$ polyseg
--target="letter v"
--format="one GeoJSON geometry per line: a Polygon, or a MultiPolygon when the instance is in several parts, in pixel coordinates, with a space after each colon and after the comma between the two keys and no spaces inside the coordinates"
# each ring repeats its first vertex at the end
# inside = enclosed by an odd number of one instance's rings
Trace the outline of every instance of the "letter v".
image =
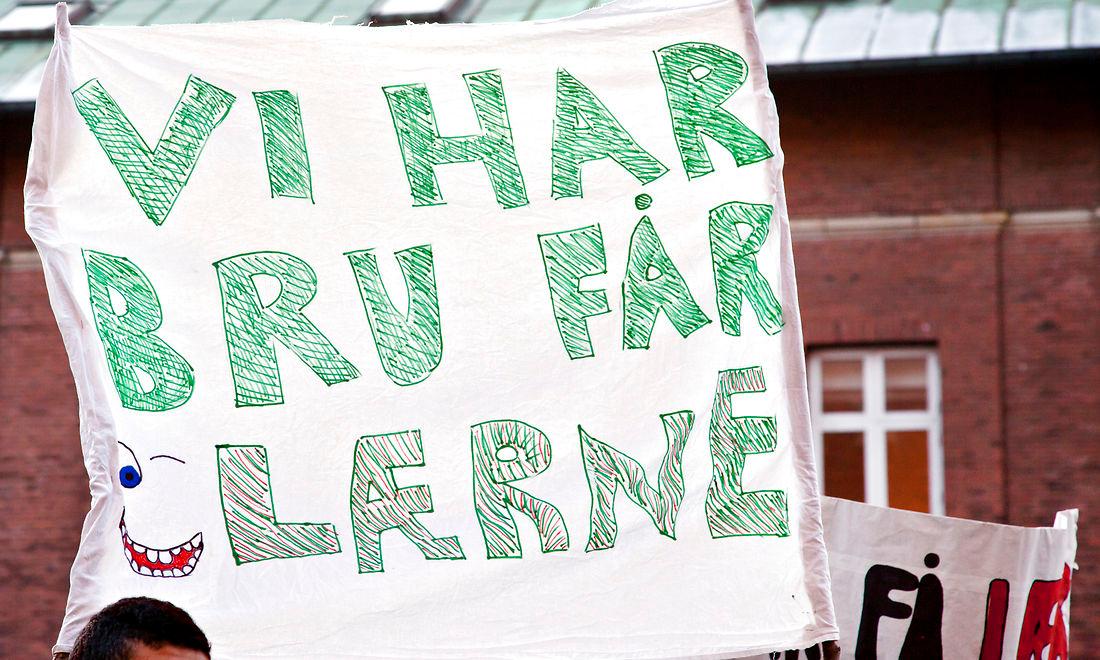
{"type": "Polygon", "coordinates": [[[158,226],[163,224],[192,173],[200,153],[210,135],[226,116],[235,100],[235,96],[194,76],[190,76],[155,148],[151,149],[115,101],[98,80],[93,78],[72,92],[76,107],[146,216],[158,226]]]}

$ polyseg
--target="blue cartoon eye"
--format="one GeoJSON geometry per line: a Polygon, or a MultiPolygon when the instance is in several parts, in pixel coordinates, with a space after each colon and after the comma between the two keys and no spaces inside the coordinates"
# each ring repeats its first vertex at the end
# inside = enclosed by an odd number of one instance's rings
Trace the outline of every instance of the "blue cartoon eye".
{"type": "Polygon", "coordinates": [[[124,466],[119,472],[119,477],[121,485],[126,488],[133,488],[139,485],[142,479],[140,473],[132,466],[124,466]]]}

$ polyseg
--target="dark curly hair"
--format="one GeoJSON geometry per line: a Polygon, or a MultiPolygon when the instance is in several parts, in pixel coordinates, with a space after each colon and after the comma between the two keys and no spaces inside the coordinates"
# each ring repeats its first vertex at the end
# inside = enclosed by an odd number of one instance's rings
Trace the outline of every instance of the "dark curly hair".
{"type": "Polygon", "coordinates": [[[129,660],[134,642],[154,648],[173,646],[201,652],[209,658],[211,646],[205,635],[186,612],[171,603],[146,597],[123,598],[105,608],[91,618],[80,633],[69,656],[70,660],[129,660]]]}

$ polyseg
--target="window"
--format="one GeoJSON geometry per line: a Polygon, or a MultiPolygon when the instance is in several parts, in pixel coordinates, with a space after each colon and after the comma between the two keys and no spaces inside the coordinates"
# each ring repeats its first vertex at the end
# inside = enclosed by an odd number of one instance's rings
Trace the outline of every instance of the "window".
{"type": "Polygon", "coordinates": [[[879,505],[944,515],[943,455],[941,434],[940,377],[936,353],[932,349],[899,348],[894,349],[838,350],[815,351],[810,354],[809,369],[811,408],[820,483],[824,494],[879,505]]]}
{"type": "MultiPolygon", "coordinates": [[[[0,37],[7,38],[17,38],[50,37],[56,21],[56,9],[55,4],[48,2],[20,2],[12,6],[0,16],[0,37]]],[[[67,7],[70,20],[75,22],[87,14],[90,8],[87,2],[70,2],[67,7]]]]}
{"type": "Polygon", "coordinates": [[[56,14],[55,6],[48,4],[21,4],[13,7],[0,18],[0,32],[16,32],[48,30],[53,28],[56,14]]]}
{"type": "Polygon", "coordinates": [[[404,24],[406,20],[417,22],[442,22],[446,21],[459,4],[459,0],[382,0],[375,5],[370,13],[370,18],[373,23],[385,25],[392,24],[404,24]]]}

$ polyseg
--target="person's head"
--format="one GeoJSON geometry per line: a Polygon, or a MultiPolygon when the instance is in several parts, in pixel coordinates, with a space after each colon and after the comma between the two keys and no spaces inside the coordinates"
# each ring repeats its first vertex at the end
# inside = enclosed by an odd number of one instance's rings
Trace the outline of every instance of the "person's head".
{"type": "Polygon", "coordinates": [[[185,611],[167,602],[145,597],[124,598],[105,608],[91,618],[79,635],[70,654],[70,660],[209,660],[211,646],[205,635],[185,611]]]}

